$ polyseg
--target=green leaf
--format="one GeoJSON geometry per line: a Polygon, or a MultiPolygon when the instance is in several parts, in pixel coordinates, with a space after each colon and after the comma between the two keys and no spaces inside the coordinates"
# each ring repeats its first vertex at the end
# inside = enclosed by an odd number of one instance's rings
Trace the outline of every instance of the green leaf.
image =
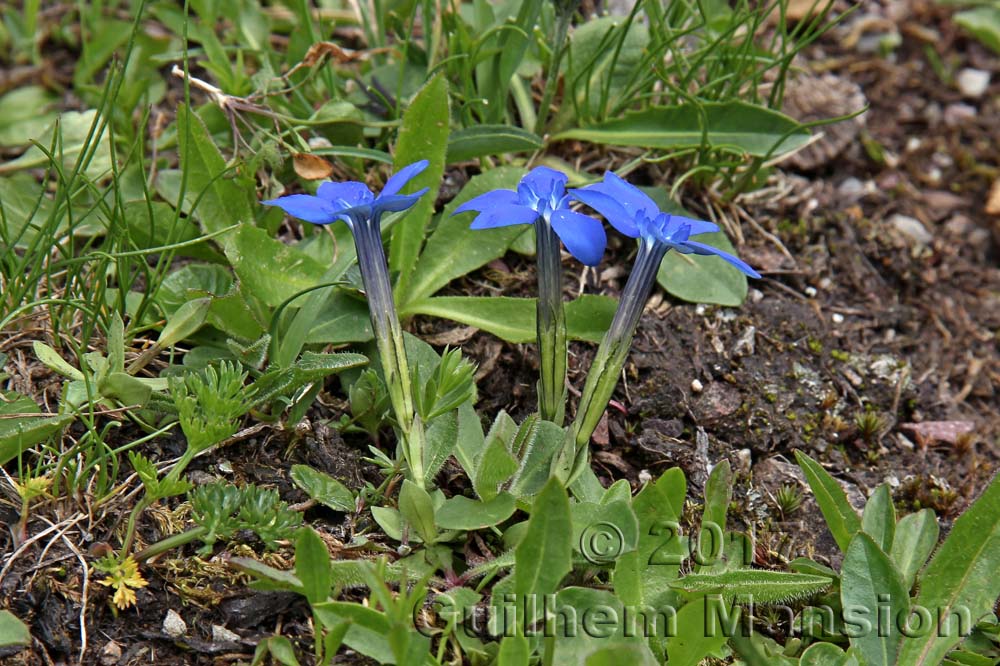
{"type": "Polygon", "coordinates": [[[426,485],[433,485],[433,480],[447,459],[454,451],[457,444],[458,432],[458,414],[456,408],[431,420],[425,430],[425,448],[423,454],[424,459],[425,481],[426,485]]]}
{"type": "Polygon", "coordinates": [[[63,359],[59,353],[51,347],[40,341],[33,341],[32,346],[34,352],[39,361],[48,368],[53,371],[70,379],[85,381],[84,374],[63,359]]]}
{"type": "MultiPolygon", "coordinates": [[[[521,542],[515,550],[514,592],[519,600],[540,599],[545,595],[555,593],[561,581],[571,571],[572,543],[572,526],[568,495],[558,480],[552,479],[535,498],[527,529],[521,542]]],[[[533,618],[525,617],[525,622],[533,618]]]]}
{"type": "Polygon", "coordinates": [[[58,114],[51,110],[57,99],[42,86],[30,85],[15,88],[0,98],[0,146],[15,146],[24,145],[30,137],[40,137],[45,130],[56,118],[58,114]]]}
{"type": "MultiPolygon", "coordinates": [[[[906,619],[909,614],[909,594],[898,571],[889,558],[868,533],[859,532],[853,538],[846,552],[841,569],[841,599],[845,612],[845,621],[850,628],[853,623],[848,614],[855,616],[859,622],[867,622],[868,626],[852,634],[853,629],[847,628],[852,646],[859,650],[867,666],[895,666],[897,653],[902,635],[896,619],[906,619]],[[870,626],[874,619],[875,626],[870,626]]],[[[899,664],[912,664],[909,660],[899,664]]]]}
{"type": "Polygon", "coordinates": [[[295,548],[295,575],[302,582],[303,593],[311,604],[327,601],[330,595],[332,582],[329,551],[320,537],[312,528],[305,526],[298,530],[295,548]]]}
{"type": "Polygon", "coordinates": [[[485,449],[485,437],[479,417],[471,403],[467,402],[458,408],[458,434],[456,439],[455,456],[470,479],[475,479],[478,462],[485,449]]]}
{"type": "MultiPolygon", "coordinates": [[[[732,307],[742,304],[746,297],[748,290],[747,277],[739,270],[721,258],[714,256],[685,255],[678,252],[668,252],[661,263],[657,276],[657,281],[667,292],[676,297],[690,302],[714,304],[732,307]]],[[[723,232],[698,235],[697,240],[735,255],[736,251],[723,232]]]]}
{"type": "MultiPolygon", "coordinates": [[[[237,223],[251,223],[254,218],[251,204],[255,190],[253,180],[245,176],[231,178],[231,173],[202,120],[182,103],[177,112],[177,132],[182,169],[187,173],[187,191],[185,195],[186,202],[192,206],[197,205],[193,211],[205,232],[212,233],[237,223]]],[[[228,254],[231,232],[215,238],[228,254]]]]}
{"type": "Polygon", "coordinates": [[[725,631],[716,630],[712,631],[708,625],[713,620],[707,597],[702,597],[686,604],[677,612],[676,623],[676,633],[668,637],[666,644],[669,666],[697,666],[707,657],[721,648],[728,639],[725,631]]]}
{"type": "Polygon", "coordinates": [[[350,513],[355,510],[355,498],[349,489],[336,479],[307,465],[298,464],[292,466],[290,475],[294,483],[308,494],[310,498],[336,511],[350,513]]]}
{"type": "Polygon", "coordinates": [[[388,637],[391,627],[390,623],[385,614],[374,609],[350,602],[329,601],[312,605],[312,610],[326,628],[331,629],[338,626],[343,622],[349,622],[350,626],[344,638],[344,644],[382,664],[396,663],[388,637]]]}
{"type": "Polygon", "coordinates": [[[482,455],[476,462],[475,474],[472,478],[475,490],[481,499],[488,501],[496,497],[499,491],[499,486],[511,478],[518,471],[518,465],[508,449],[517,432],[517,424],[502,410],[497,416],[487,435],[482,455]]]}
{"type": "Polygon", "coordinates": [[[521,224],[489,230],[471,230],[469,226],[473,218],[471,214],[452,215],[457,207],[477,196],[496,189],[514,189],[526,171],[518,167],[499,167],[473,177],[445,208],[436,227],[419,258],[407,295],[408,302],[401,302],[396,305],[404,315],[410,302],[421,300],[431,296],[451,281],[468,273],[503,255],[514,240],[526,227],[521,224]]]}
{"type": "Polygon", "coordinates": [[[830,643],[824,642],[817,642],[806,649],[802,654],[799,660],[799,666],[845,666],[848,657],[842,649],[830,643]]]}
{"type": "Polygon", "coordinates": [[[30,632],[27,626],[11,612],[6,610],[0,610],[0,648],[5,648],[15,646],[27,646],[31,644],[32,640],[30,632]]]}
{"type": "Polygon", "coordinates": [[[698,556],[699,571],[703,562],[708,566],[717,563],[721,566],[726,565],[720,559],[725,543],[726,516],[732,496],[733,474],[728,460],[724,459],[715,465],[705,484],[705,506],[703,512],[701,528],[697,544],[699,549],[698,556]],[[705,544],[711,544],[712,550],[708,552],[701,551],[705,544]]]}
{"type": "Polygon", "coordinates": [[[65,112],[38,136],[26,138],[35,139],[39,145],[33,145],[19,157],[0,165],[0,175],[6,175],[20,170],[44,167],[50,164],[50,159],[45,153],[51,150],[54,159],[60,161],[62,168],[69,174],[77,168],[77,163],[82,157],[88,160],[87,167],[80,171],[92,180],[110,176],[112,159],[110,149],[109,133],[103,119],[99,117],[96,110],[92,109],[81,113],[74,111],[65,112]]]}
{"type": "MultiPolygon", "coordinates": [[[[406,310],[405,315],[421,314],[446,318],[487,331],[509,342],[522,343],[534,341],[536,336],[536,306],[534,298],[445,296],[429,298],[410,304],[406,310]]],[[[604,296],[584,295],[566,304],[567,332],[570,339],[599,342],[609,326],[617,305],[615,300],[604,296]]]]}
{"type": "Polygon", "coordinates": [[[674,594],[668,584],[678,576],[681,560],[689,554],[686,544],[680,534],[680,522],[686,491],[686,483],[683,472],[677,467],[666,471],[655,483],[647,483],[633,500],[632,505],[639,522],[639,564],[641,571],[636,573],[642,584],[642,603],[659,606],[664,599],[674,594]]]}
{"type": "Polygon", "coordinates": [[[948,651],[961,640],[960,630],[970,631],[973,624],[991,612],[1000,594],[1000,530],[1000,477],[994,477],[990,484],[968,510],[956,520],[948,537],[938,550],[920,579],[920,592],[914,604],[932,611],[931,627],[917,636],[903,638],[900,648],[898,664],[929,666],[939,664],[948,651]],[[956,615],[967,615],[968,622],[956,623],[956,615]],[[955,624],[966,624],[962,628],[955,624]]]}
{"type": "Polygon", "coordinates": [[[487,502],[473,500],[459,495],[446,500],[435,512],[435,520],[439,528],[443,529],[471,531],[499,525],[513,515],[516,508],[516,503],[513,495],[503,492],[487,502]]]}
{"type": "Polygon", "coordinates": [[[540,137],[529,131],[510,125],[476,125],[452,132],[448,139],[446,162],[450,164],[467,161],[480,157],[519,152],[531,152],[541,149],[544,145],[540,137]]]}
{"type": "Polygon", "coordinates": [[[740,101],[722,103],[710,102],[700,104],[700,108],[690,103],[673,106],[652,107],[642,111],[627,113],[622,117],[607,121],[588,128],[571,129],[554,135],[552,141],[575,139],[599,144],[641,147],[647,149],[673,150],[702,147],[721,150],[739,155],[747,154],[756,157],[775,156],[795,150],[805,145],[810,139],[809,132],[792,119],[778,112],[765,107],[740,101]],[[772,151],[780,143],[780,148],[772,151]]]}
{"type": "Polygon", "coordinates": [[[616,500],[605,504],[598,504],[587,502],[580,502],[573,505],[571,511],[573,526],[573,534],[572,543],[588,562],[595,564],[610,564],[624,554],[636,550],[639,540],[639,523],[629,501],[616,500]]]}
{"type": "Polygon", "coordinates": [[[832,584],[832,580],[826,577],[776,571],[749,569],[737,569],[720,573],[702,574],[689,574],[672,583],[671,587],[692,595],[718,594],[727,602],[746,597],[752,599],[754,603],[764,604],[781,603],[810,596],[826,589],[832,584]]]}
{"type": "Polygon", "coordinates": [[[802,469],[829,528],[838,546],[845,553],[855,533],[861,529],[861,522],[857,514],[849,503],[845,493],[836,480],[831,476],[816,462],[800,451],[795,450],[796,461],[802,469]]]}
{"type": "Polygon", "coordinates": [[[527,453],[520,465],[519,471],[510,487],[511,492],[519,498],[532,497],[540,491],[549,480],[551,465],[554,458],[562,449],[566,441],[567,429],[548,421],[539,420],[533,434],[533,440],[527,453]]]}
{"type": "Polygon", "coordinates": [[[861,529],[870,536],[884,553],[890,553],[896,528],[896,516],[890,489],[887,484],[881,484],[868,500],[864,509],[861,520],[861,529]]]}
{"type": "Polygon", "coordinates": [[[174,314],[169,317],[156,342],[156,347],[160,349],[168,348],[189,337],[199,330],[204,323],[213,299],[206,297],[189,301],[180,306],[174,314]]]}
{"type": "Polygon", "coordinates": [[[308,383],[342,371],[366,365],[369,361],[364,355],[349,353],[325,353],[304,352],[293,366],[269,371],[256,380],[254,384],[256,391],[253,397],[254,406],[269,403],[280,395],[290,392],[308,383]]]}
{"type": "Polygon", "coordinates": [[[436,540],[438,533],[435,521],[433,501],[428,492],[416,484],[407,479],[403,483],[399,496],[399,511],[426,544],[433,544],[436,540]]]}
{"type": "Polygon", "coordinates": [[[584,665],[589,666],[620,666],[624,663],[630,666],[656,666],[657,662],[648,647],[632,641],[626,642],[622,641],[596,649],[587,656],[584,665]]]}
{"type": "Polygon", "coordinates": [[[287,245],[269,236],[265,230],[244,224],[233,233],[226,253],[237,275],[250,292],[270,306],[275,307],[299,292],[321,283],[326,267],[322,264],[293,246],[287,245]]]}
{"type": "Polygon", "coordinates": [[[258,589],[294,591],[304,595],[303,583],[292,572],[275,568],[265,564],[253,558],[233,557],[229,561],[236,569],[254,576],[257,580],[253,585],[258,589]]]}
{"type": "Polygon", "coordinates": [[[649,43],[649,29],[635,20],[626,28],[621,16],[607,16],[586,21],[576,27],[572,33],[569,46],[568,70],[565,79],[566,85],[572,92],[566,95],[560,116],[567,116],[572,109],[579,110],[581,120],[606,117],[615,107],[620,107],[626,100],[622,98],[630,81],[634,80],[636,72],[649,69],[649,64],[643,62],[647,55],[646,49],[649,43]],[[624,36],[620,33],[626,29],[628,33],[624,36]]]}
{"type": "Polygon", "coordinates": [[[529,658],[532,652],[527,639],[523,636],[519,635],[507,635],[501,640],[497,660],[497,666],[528,666],[529,662],[529,658]]]}
{"type": "Polygon", "coordinates": [[[389,258],[390,271],[399,275],[395,288],[396,302],[405,303],[410,281],[424,242],[425,230],[431,218],[444,171],[449,125],[448,83],[443,74],[438,74],[419,91],[404,114],[396,145],[394,166],[397,170],[423,159],[429,160],[429,167],[411,180],[406,189],[411,192],[424,187],[430,188],[392,230],[389,258]]]}
{"type": "Polygon", "coordinates": [[[898,522],[895,531],[895,537],[890,552],[891,557],[901,574],[904,585],[908,590],[912,588],[918,573],[924,565],[937,543],[939,535],[939,525],[932,509],[924,509],[919,512],[907,515],[898,522]]]}
{"type": "Polygon", "coordinates": [[[53,417],[43,417],[29,416],[42,412],[36,403],[31,399],[12,392],[0,392],[0,464],[4,464],[19,456],[22,452],[60,432],[75,419],[71,413],[53,417]],[[24,414],[25,416],[10,416],[14,414],[24,414]]]}
{"type": "Polygon", "coordinates": [[[111,398],[126,406],[136,405],[143,406],[148,402],[152,394],[152,388],[147,382],[123,372],[111,372],[98,381],[98,391],[102,397],[111,398]]]}
{"type": "Polygon", "coordinates": [[[1000,6],[990,6],[986,5],[955,13],[954,18],[955,23],[975,36],[978,40],[996,53],[1000,54],[1000,6]]]}
{"type": "Polygon", "coordinates": [[[296,658],[294,648],[289,640],[282,636],[273,636],[265,639],[265,644],[268,652],[276,661],[284,666],[300,666],[300,662],[296,658]]]}

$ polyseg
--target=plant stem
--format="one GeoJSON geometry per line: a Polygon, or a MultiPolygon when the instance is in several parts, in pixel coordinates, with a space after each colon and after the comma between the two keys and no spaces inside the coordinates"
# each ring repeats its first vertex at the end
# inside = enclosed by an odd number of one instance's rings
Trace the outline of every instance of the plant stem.
{"type": "Polygon", "coordinates": [[[183,532],[166,538],[156,542],[134,555],[133,558],[137,563],[149,559],[169,550],[182,546],[201,537],[207,533],[209,529],[199,526],[183,532]]]}
{"type": "Polygon", "coordinates": [[[565,313],[562,295],[562,276],[559,239],[549,223],[542,218],[535,223],[537,254],[538,288],[536,325],[540,360],[540,373],[538,393],[539,412],[543,419],[562,425],[565,408],[567,361],[567,339],[565,313]]]}
{"type": "Polygon", "coordinates": [[[622,294],[610,328],[604,336],[590,370],[572,427],[579,457],[581,451],[585,451],[590,438],[602,416],[617,384],[637,326],[663,257],[669,247],[642,239],[633,268],[622,294]]]}
{"type": "Polygon", "coordinates": [[[403,451],[410,468],[412,479],[420,488],[425,488],[423,456],[424,448],[423,424],[415,412],[410,382],[410,376],[402,331],[395,309],[386,259],[382,243],[379,219],[362,218],[353,221],[352,227],[360,270],[368,302],[372,326],[387,388],[395,416],[404,440],[403,451]]]}

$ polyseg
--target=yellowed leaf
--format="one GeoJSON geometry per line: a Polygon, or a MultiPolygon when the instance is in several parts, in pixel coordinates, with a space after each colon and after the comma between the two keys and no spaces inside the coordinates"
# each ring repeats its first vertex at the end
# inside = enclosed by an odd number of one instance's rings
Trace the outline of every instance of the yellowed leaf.
{"type": "Polygon", "coordinates": [[[307,180],[320,180],[328,178],[333,172],[333,165],[328,161],[320,156],[308,153],[297,153],[293,155],[293,166],[296,173],[301,177],[307,180]]]}

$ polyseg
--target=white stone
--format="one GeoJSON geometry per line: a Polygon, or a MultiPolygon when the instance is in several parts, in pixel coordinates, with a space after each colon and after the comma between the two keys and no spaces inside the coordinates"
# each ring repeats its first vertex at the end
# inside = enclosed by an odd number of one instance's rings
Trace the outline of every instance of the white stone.
{"type": "Polygon", "coordinates": [[[838,324],[843,323],[844,319],[843,315],[839,313],[833,313],[831,317],[833,323],[838,324]]]}
{"type": "Polygon", "coordinates": [[[704,387],[702,383],[699,379],[695,378],[691,383],[691,389],[693,393],[700,393],[703,391],[704,387]]]}
{"type": "Polygon", "coordinates": [[[924,226],[920,221],[912,217],[896,213],[888,219],[888,224],[897,230],[897,231],[917,244],[923,245],[927,245],[933,240],[933,236],[924,226]]]}
{"type": "Polygon", "coordinates": [[[956,81],[959,90],[963,96],[973,98],[979,98],[983,96],[990,84],[991,72],[972,68],[964,68],[957,74],[956,81]]]}
{"type": "Polygon", "coordinates": [[[215,643],[237,643],[242,639],[239,635],[221,625],[212,625],[212,641],[215,643]]]}
{"type": "Polygon", "coordinates": [[[169,609],[163,621],[162,628],[164,633],[172,638],[179,638],[185,635],[187,631],[187,627],[185,622],[181,616],[173,609],[169,609]]]}

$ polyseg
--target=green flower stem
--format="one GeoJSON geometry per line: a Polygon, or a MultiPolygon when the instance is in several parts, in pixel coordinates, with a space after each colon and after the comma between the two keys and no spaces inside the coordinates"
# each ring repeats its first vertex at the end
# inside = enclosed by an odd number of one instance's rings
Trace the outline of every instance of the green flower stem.
{"type": "Polygon", "coordinates": [[[360,271],[368,302],[373,331],[380,357],[385,381],[398,425],[403,437],[403,452],[411,471],[412,479],[419,487],[424,488],[424,439],[423,424],[415,412],[410,381],[410,376],[402,331],[395,309],[385,254],[382,243],[379,218],[354,220],[353,231],[360,271]]]}
{"type": "MultiPolygon", "coordinates": [[[[137,563],[149,559],[169,550],[185,545],[190,542],[200,538],[208,533],[208,528],[199,526],[183,532],[166,538],[156,542],[135,554],[133,558],[137,563]]],[[[123,554],[128,555],[124,550],[123,554]]]]}
{"type": "Polygon", "coordinates": [[[665,244],[642,240],[633,268],[621,297],[611,325],[604,337],[591,367],[572,427],[579,458],[579,452],[585,449],[616,387],[637,326],[663,258],[668,248],[665,244]]]}
{"type": "Polygon", "coordinates": [[[562,425],[565,408],[567,361],[567,341],[565,311],[562,296],[562,271],[559,239],[549,223],[542,218],[535,223],[537,253],[538,289],[536,325],[540,359],[540,375],[538,397],[539,412],[543,419],[562,425]]]}

